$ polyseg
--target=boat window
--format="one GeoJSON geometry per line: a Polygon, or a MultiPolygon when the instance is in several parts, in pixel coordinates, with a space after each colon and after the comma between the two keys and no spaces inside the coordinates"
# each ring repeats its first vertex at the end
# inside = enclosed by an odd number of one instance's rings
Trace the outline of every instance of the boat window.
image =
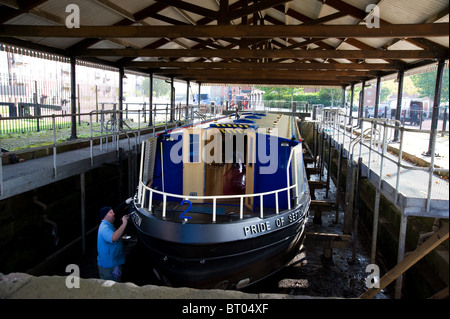
{"type": "Polygon", "coordinates": [[[189,162],[192,163],[199,163],[200,161],[200,135],[198,134],[190,134],[189,151],[189,162]]]}

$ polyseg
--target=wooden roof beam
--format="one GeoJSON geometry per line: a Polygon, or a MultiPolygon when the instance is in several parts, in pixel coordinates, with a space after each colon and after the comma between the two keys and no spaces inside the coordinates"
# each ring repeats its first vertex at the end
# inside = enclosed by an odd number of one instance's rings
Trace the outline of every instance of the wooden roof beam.
{"type": "Polygon", "coordinates": [[[291,70],[351,70],[384,71],[395,71],[399,69],[400,65],[396,63],[371,64],[365,63],[360,64],[352,63],[274,63],[249,63],[245,62],[239,63],[217,62],[216,63],[202,62],[158,62],[132,61],[122,65],[125,67],[134,67],[158,69],[168,68],[183,69],[246,69],[291,70]]]}
{"type": "Polygon", "coordinates": [[[17,4],[19,7],[18,9],[14,9],[14,8],[10,6],[2,8],[0,15],[0,24],[2,24],[22,14],[27,12],[32,9],[48,1],[49,0],[30,0],[28,1],[18,1],[17,4]]]}
{"type": "MultiPolygon", "coordinates": [[[[286,85],[299,86],[303,85],[320,86],[347,86],[355,82],[355,79],[326,79],[320,80],[298,79],[288,79],[284,78],[280,79],[273,79],[251,78],[227,77],[229,78],[209,78],[205,77],[203,78],[198,78],[194,79],[190,78],[186,78],[187,79],[194,80],[197,82],[205,83],[209,83],[234,84],[242,84],[265,85],[286,85]]],[[[185,78],[179,78],[184,80],[185,78]]]]}
{"type": "Polygon", "coordinates": [[[230,20],[233,20],[247,16],[257,12],[272,8],[272,7],[292,1],[293,0],[263,0],[248,6],[243,6],[239,9],[232,10],[229,14],[230,20]]]}
{"type": "Polygon", "coordinates": [[[0,0],[0,4],[7,6],[16,10],[19,10],[20,8],[19,1],[17,0],[0,0]]]}
{"type": "Polygon", "coordinates": [[[93,0],[97,3],[101,5],[109,10],[118,14],[126,19],[127,19],[133,22],[137,22],[133,14],[109,0],[93,0]]]}
{"type": "MultiPolygon", "coordinates": [[[[263,76],[281,76],[294,78],[299,77],[325,77],[327,76],[332,77],[336,76],[359,77],[376,76],[378,72],[376,71],[352,70],[339,71],[329,70],[260,70],[255,74],[254,70],[248,69],[241,69],[237,71],[230,69],[223,69],[219,72],[221,76],[227,75],[228,76],[241,75],[252,76],[250,75],[263,76]]],[[[187,76],[192,76],[201,74],[201,76],[214,76],[218,74],[217,70],[211,69],[205,69],[200,71],[195,69],[161,69],[159,70],[155,70],[155,74],[167,74],[187,76]]]]}
{"type": "Polygon", "coordinates": [[[190,12],[196,14],[207,17],[216,20],[220,19],[219,18],[219,13],[216,11],[212,10],[193,4],[178,0],[157,0],[155,1],[160,2],[170,6],[190,12]]]}
{"type": "MultiPolygon", "coordinates": [[[[325,5],[328,5],[339,11],[347,13],[353,17],[360,20],[361,22],[364,21],[367,15],[367,12],[344,2],[341,0],[327,0],[325,5]]],[[[396,36],[392,36],[388,38],[401,38],[399,39],[395,39],[393,43],[394,43],[400,40],[405,40],[417,46],[426,50],[445,50],[446,48],[434,42],[427,39],[422,39],[429,36],[417,37],[410,37],[406,36],[404,37],[396,36]],[[406,37],[408,39],[402,39],[406,37]]],[[[380,24],[382,29],[383,27],[394,25],[389,22],[380,18],[380,24]]],[[[323,0],[316,0],[321,2],[323,0]]],[[[393,42],[389,41],[388,44],[393,42]]],[[[429,37],[433,37],[431,34],[429,37]]]]}
{"type": "Polygon", "coordinates": [[[449,37],[449,23],[438,23],[438,24],[390,25],[379,28],[371,29],[361,25],[335,25],[331,27],[326,25],[311,26],[295,25],[268,25],[264,26],[242,25],[235,26],[229,25],[219,26],[215,25],[201,26],[87,26],[80,28],[69,29],[64,26],[35,26],[31,28],[27,25],[0,25],[0,36],[44,37],[79,38],[107,38],[111,37],[126,38],[146,38],[150,37],[159,38],[165,37],[170,38],[189,37],[200,38],[204,37],[209,38],[270,38],[274,37],[285,38],[372,38],[400,37],[407,38],[436,37],[449,37]]]}
{"type": "Polygon", "coordinates": [[[337,81],[339,80],[331,81],[323,81],[291,80],[278,80],[276,79],[272,81],[268,80],[242,79],[234,79],[216,79],[197,81],[203,83],[221,85],[237,84],[246,85],[266,85],[271,86],[275,85],[296,86],[332,86],[337,88],[344,86],[348,86],[353,82],[347,81],[337,81]]]}
{"type": "MultiPolygon", "coordinates": [[[[145,8],[134,14],[135,21],[140,21],[145,19],[150,16],[157,15],[161,11],[168,7],[165,5],[160,3],[156,3],[145,8]]],[[[96,44],[103,40],[100,38],[93,37],[82,40],[68,48],[69,51],[74,50],[82,49],[86,49],[91,46],[96,44]]],[[[113,25],[114,26],[128,26],[134,23],[128,19],[124,19],[113,25]]]]}
{"type": "Polygon", "coordinates": [[[172,57],[177,58],[184,57],[223,58],[291,58],[307,59],[308,58],[314,59],[319,58],[324,59],[328,58],[341,59],[447,59],[449,55],[448,48],[445,54],[435,52],[420,50],[390,50],[386,51],[376,50],[262,50],[240,49],[234,49],[230,50],[224,49],[209,50],[197,49],[186,50],[182,49],[88,49],[84,50],[77,50],[70,53],[75,56],[99,56],[142,57],[172,57]]]}

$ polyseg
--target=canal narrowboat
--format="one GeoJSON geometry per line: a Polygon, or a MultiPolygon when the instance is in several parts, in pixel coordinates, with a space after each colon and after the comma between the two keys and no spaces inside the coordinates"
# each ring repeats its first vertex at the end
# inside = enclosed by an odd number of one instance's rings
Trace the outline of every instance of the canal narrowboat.
{"type": "Polygon", "coordinates": [[[311,199],[303,159],[302,141],[298,129],[296,117],[282,114],[247,112],[166,131],[144,142],[143,141],[139,182],[131,218],[138,231],[139,237],[150,253],[156,276],[166,285],[177,287],[239,289],[255,283],[279,270],[292,260],[299,251],[305,236],[305,226],[311,199]]]}

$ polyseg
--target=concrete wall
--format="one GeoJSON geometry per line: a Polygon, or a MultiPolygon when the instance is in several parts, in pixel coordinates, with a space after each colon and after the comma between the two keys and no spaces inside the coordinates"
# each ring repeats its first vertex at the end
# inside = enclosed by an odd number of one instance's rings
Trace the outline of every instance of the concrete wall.
{"type": "MultiPolygon", "coordinates": [[[[17,272],[25,272],[32,268],[49,256],[77,238],[81,236],[81,191],[80,176],[75,176],[10,198],[0,202],[0,272],[4,273],[17,272]],[[54,228],[52,222],[56,223],[58,242],[55,246],[54,228]],[[48,206],[45,213],[43,207],[33,201],[36,196],[38,201],[48,206]]],[[[128,161],[124,160],[122,168],[118,165],[105,165],[100,168],[92,170],[85,174],[86,200],[86,231],[99,224],[98,212],[101,207],[108,205],[113,207],[119,203],[119,199],[127,199],[127,176],[128,172],[127,165],[128,161]],[[123,175],[119,174],[122,169],[123,175]]]]}

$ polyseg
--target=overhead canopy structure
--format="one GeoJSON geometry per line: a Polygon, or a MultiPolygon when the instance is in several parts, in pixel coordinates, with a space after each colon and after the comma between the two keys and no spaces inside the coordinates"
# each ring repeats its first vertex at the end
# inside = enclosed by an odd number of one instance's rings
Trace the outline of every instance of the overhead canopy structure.
{"type": "Polygon", "coordinates": [[[152,0],[28,0],[0,0],[0,43],[99,63],[120,68],[203,83],[338,86],[344,87],[352,84],[430,64],[449,58],[449,0],[152,0]],[[80,28],[74,27],[79,16],[80,28]]]}

